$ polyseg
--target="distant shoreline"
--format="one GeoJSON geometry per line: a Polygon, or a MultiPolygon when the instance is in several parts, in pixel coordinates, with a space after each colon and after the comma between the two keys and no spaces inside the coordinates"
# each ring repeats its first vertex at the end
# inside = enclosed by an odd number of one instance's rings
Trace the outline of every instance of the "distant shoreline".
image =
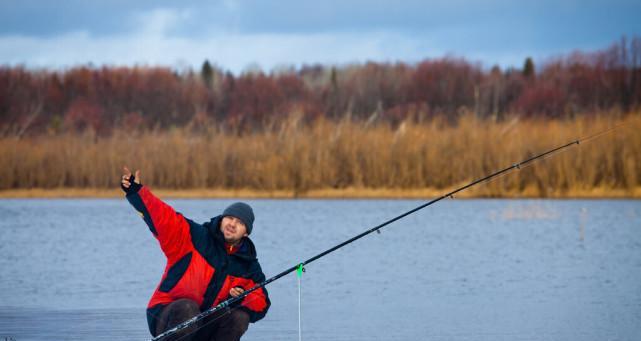
{"type": "MultiPolygon", "coordinates": [[[[187,199],[244,198],[253,199],[418,199],[439,197],[453,189],[438,189],[383,189],[361,188],[329,189],[318,189],[299,192],[288,190],[266,191],[243,189],[234,190],[228,189],[188,189],[184,190],[166,189],[152,189],[160,198],[187,199]]],[[[548,192],[547,196],[540,196],[531,191],[515,192],[508,192],[498,195],[481,190],[469,190],[456,195],[456,198],[495,198],[516,199],[520,198],[537,199],[641,199],[641,186],[633,190],[605,189],[599,188],[583,190],[574,190],[566,192],[548,192]]],[[[32,189],[22,189],[0,190],[0,199],[22,198],[47,199],[70,198],[114,198],[123,197],[124,193],[119,189],[73,188],[65,188],[45,189],[36,188],[32,189]]]]}

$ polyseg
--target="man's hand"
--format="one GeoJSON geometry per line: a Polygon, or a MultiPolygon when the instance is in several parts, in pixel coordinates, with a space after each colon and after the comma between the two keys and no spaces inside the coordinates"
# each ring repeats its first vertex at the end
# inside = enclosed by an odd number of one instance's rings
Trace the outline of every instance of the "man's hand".
{"type": "Polygon", "coordinates": [[[230,289],[229,294],[233,297],[237,297],[243,293],[244,291],[245,290],[241,287],[235,287],[230,289]]]}
{"type": "Polygon", "coordinates": [[[121,187],[127,194],[136,192],[142,187],[140,179],[140,170],[136,170],[135,175],[132,175],[131,171],[129,170],[127,166],[123,166],[123,175],[121,181],[121,187]]]}

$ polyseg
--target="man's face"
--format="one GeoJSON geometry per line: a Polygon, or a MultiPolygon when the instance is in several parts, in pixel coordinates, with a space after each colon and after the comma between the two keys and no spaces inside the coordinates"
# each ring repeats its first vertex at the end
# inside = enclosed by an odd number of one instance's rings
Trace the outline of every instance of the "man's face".
{"type": "Polygon", "coordinates": [[[239,219],[235,217],[231,216],[225,216],[222,220],[220,226],[221,232],[223,233],[225,241],[233,245],[239,242],[243,237],[248,235],[246,227],[244,223],[239,219]]]}

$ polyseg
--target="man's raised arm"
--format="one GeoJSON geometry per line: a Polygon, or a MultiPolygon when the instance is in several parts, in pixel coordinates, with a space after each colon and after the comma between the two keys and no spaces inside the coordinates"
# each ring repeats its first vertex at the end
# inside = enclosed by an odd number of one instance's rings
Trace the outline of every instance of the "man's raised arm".
{"type": "Polygon", "coordinates": [[[121,187],[126,194],[126,198],[129,202],[141,215],[151,231],[158,240],[163,251],[167,257],[170,263],[181,258],[188,249],[189,242],[190,238],[189,225],[185,218],[170,206],[152,194],[150,190],[141,184],[140,171],[137,170],[134,176],[126,166],[123,169],[123,175],[121,181],[121,187]]]}

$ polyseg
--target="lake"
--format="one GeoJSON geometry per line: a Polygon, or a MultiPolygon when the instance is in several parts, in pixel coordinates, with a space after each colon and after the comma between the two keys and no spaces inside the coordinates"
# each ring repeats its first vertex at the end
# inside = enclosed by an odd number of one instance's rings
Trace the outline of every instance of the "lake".
{"type": "MultiPolygon", "coordinates": [[[[301,281],[302,339],[309,340],[641,340],[641,200],[451,200],[442,201],[388,226],[308,265],[301,281]]],[[[149,340],[145,312],[146,304],[161,277],[165,258],[143,221],[125,200],[83,199],[64,200],[9,199],[0,202],[0,340],[149,340]]],[[[257,213],[252,238],[257,247],[259,260],[268,278],[377,224],[424,203],[416,200],[247,200],[257,213]]],[[[251,325],[243,340],[298,340],[298,279],[293,273],[267,286],[273,304],[265,319],[251,325]]],[[[206,221],[236,200],[167,200],[178,211],[195,221],[206,221]]]]}

